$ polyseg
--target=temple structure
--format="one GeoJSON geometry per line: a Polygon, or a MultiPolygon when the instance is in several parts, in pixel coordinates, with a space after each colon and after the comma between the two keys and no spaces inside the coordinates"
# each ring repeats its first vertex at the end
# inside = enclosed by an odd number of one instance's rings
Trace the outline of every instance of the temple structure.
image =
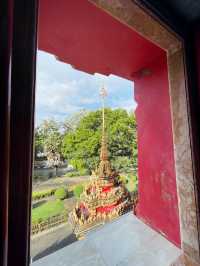
{"type": "Polygon", "coordinates": [[[93,171],[90,182],[86,185],[84,190],[80,197],[80,201],[75,208],[70,215],[69,219],[73,225],[75,233],[78,237],[81,236],[91,228],[110,220],[116,218],[134,207],[134,201],[128,191],[120,180],[119,174],[112,168],[110,163],[108,154],[106,134],[105,129],[105,119],[104,104],[104,100],[107,95],[106,91],[103,87],[100,92],[100,96],[102,97],[102,101],[103,105],[102,110],[102,136],[99,167],[94,171],[93,171]]]}

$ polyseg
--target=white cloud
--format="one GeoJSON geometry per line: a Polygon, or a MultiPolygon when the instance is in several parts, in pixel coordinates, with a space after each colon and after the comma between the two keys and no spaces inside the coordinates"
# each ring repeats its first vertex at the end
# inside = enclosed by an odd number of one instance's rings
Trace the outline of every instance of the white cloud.
{"type": "Polygon", "coordinates": [[[133,82],[122,79],[112,75],[108,77],[99,74],[91,75],[75,70],[69,65],[59,62],[53,56],[40,51],[38,54],[37,76],[36,89],[36,124],[40,123],[41,119],[54,118],[58,120],[63,120],[66,116],[83,109],[98,109],[101,105],[99,97],[99,88],[104,83],[108,90],[108,94],[107,105],[112,108],[123,108],[129,111],[130,110],[134,109],[136,104],[133,99],[133,82]]]}
{"type": "Polygon", "coordinates": [[[137,103],[132,99],[128,100],[126,100],[119,102],[115,102],[117,103],[113,104],[113,108],[115,109],[120,108],[127,110],[127,112],[133,111],[134,112],[137,106],[137,103]]]}

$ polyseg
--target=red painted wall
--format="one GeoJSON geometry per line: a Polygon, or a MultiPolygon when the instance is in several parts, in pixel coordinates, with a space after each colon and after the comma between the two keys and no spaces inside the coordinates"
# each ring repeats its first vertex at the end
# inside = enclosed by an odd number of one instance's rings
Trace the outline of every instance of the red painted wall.
{"type": "Polygon", "coordinates": [[[167,65],[166,56],[162,56],[147,67],[151,72],[149,75],[145,76],[138,75],[135,79],[135,99],[138,104],[136,115],[138,126],[138,156],[139,194],[139,202],[137,210],[137,216],[143,220],[155,229],[159,231],[178,246],[180,245],[179,219],[174,161],[172,134],[172,127],[170,109],[169,88],[168,84],[167,65]]]}
{"type": "Polygon", "coordinates": [[[135,31],[124,25],[105,12],[98,8],[93,4],[86,0],[77,0],[73,1],[61,0],[57,1],[53,0],[40,0],[38,39],[38,48],[55,55],[60,60],[72,65],[76,68],[85,72],[92,73],[96,72],[107,75],[114,74],[132,80],[132,75],[139,69],[164,53],[165,52],[149,41],[145,39],[135,31]]]}

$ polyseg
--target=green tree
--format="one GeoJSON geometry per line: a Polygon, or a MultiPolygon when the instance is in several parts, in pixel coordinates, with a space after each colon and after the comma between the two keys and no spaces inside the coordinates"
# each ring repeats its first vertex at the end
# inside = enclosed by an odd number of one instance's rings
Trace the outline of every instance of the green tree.
{"type": "MultiPolygon", "coordinates": [[[[99,158],[101,138],[102,124],[102,114],[101,110],[100,110],[90,112],[83,117],[80,121],[78,125],[75,130],[65,134],[62,147],[62,152],[65,158],[72,161],[74,166],[76,166],[78,170],[85,168],[91,170],[97,165],[99,158]]],[[[136,129],[136,123],[135,118],[133,114],[128,114],[125,110],[121,109],[112,110],[110,109],[105,109],[106,125],[106,129],[108,142],[108,146],[111,160],[117,157],[127,156],[136,165],[137,152],[136,129]]]]}
{"type": "Polygon", "coordinates": [[[49,164],[56,167],[59,163],[62,156],[61,150],[62,142],[63,137],[61,131],[61,125],[57,121],[50,119],[52,120],[44,120],[36,130],[35,133],[35,151],[36,157],[39,152],[40,152],[44,153],[49,161],[49,164]]]}
{"type": "Polygon", "coordinates": [[[77,127],[79,125],[80,121],[88,112],[88,111],[84,109],[78,112],[76,112],[69,117],[68,116],[62,124],[62,126],[64,133],[68,133],[70,131],[74,131],[77,127]]]}
{"type": "Polygon", "coordinates": [[[35,144],[34,142],[35,146],[35,159],[37,159],[38,155],[44,153],[44,138],[42,134],[40,133],[40,129],[38,126],[35,130],[35,144]]]}

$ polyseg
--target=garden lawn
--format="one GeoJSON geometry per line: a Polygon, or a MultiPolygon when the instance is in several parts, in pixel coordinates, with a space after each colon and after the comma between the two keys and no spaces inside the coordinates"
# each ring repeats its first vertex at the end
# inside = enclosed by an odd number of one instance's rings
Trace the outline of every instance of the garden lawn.
{"type": "Polygon", "coordinates": [[[63,201],[57,200],[53,201],[49,201],[41,205],[40,206],[33,209],[32,210],[32,222],[33,224],[38,223],[42,221],[46,220],[51,217],[61,214],[64,210],[64,205],[63,201]]]}

